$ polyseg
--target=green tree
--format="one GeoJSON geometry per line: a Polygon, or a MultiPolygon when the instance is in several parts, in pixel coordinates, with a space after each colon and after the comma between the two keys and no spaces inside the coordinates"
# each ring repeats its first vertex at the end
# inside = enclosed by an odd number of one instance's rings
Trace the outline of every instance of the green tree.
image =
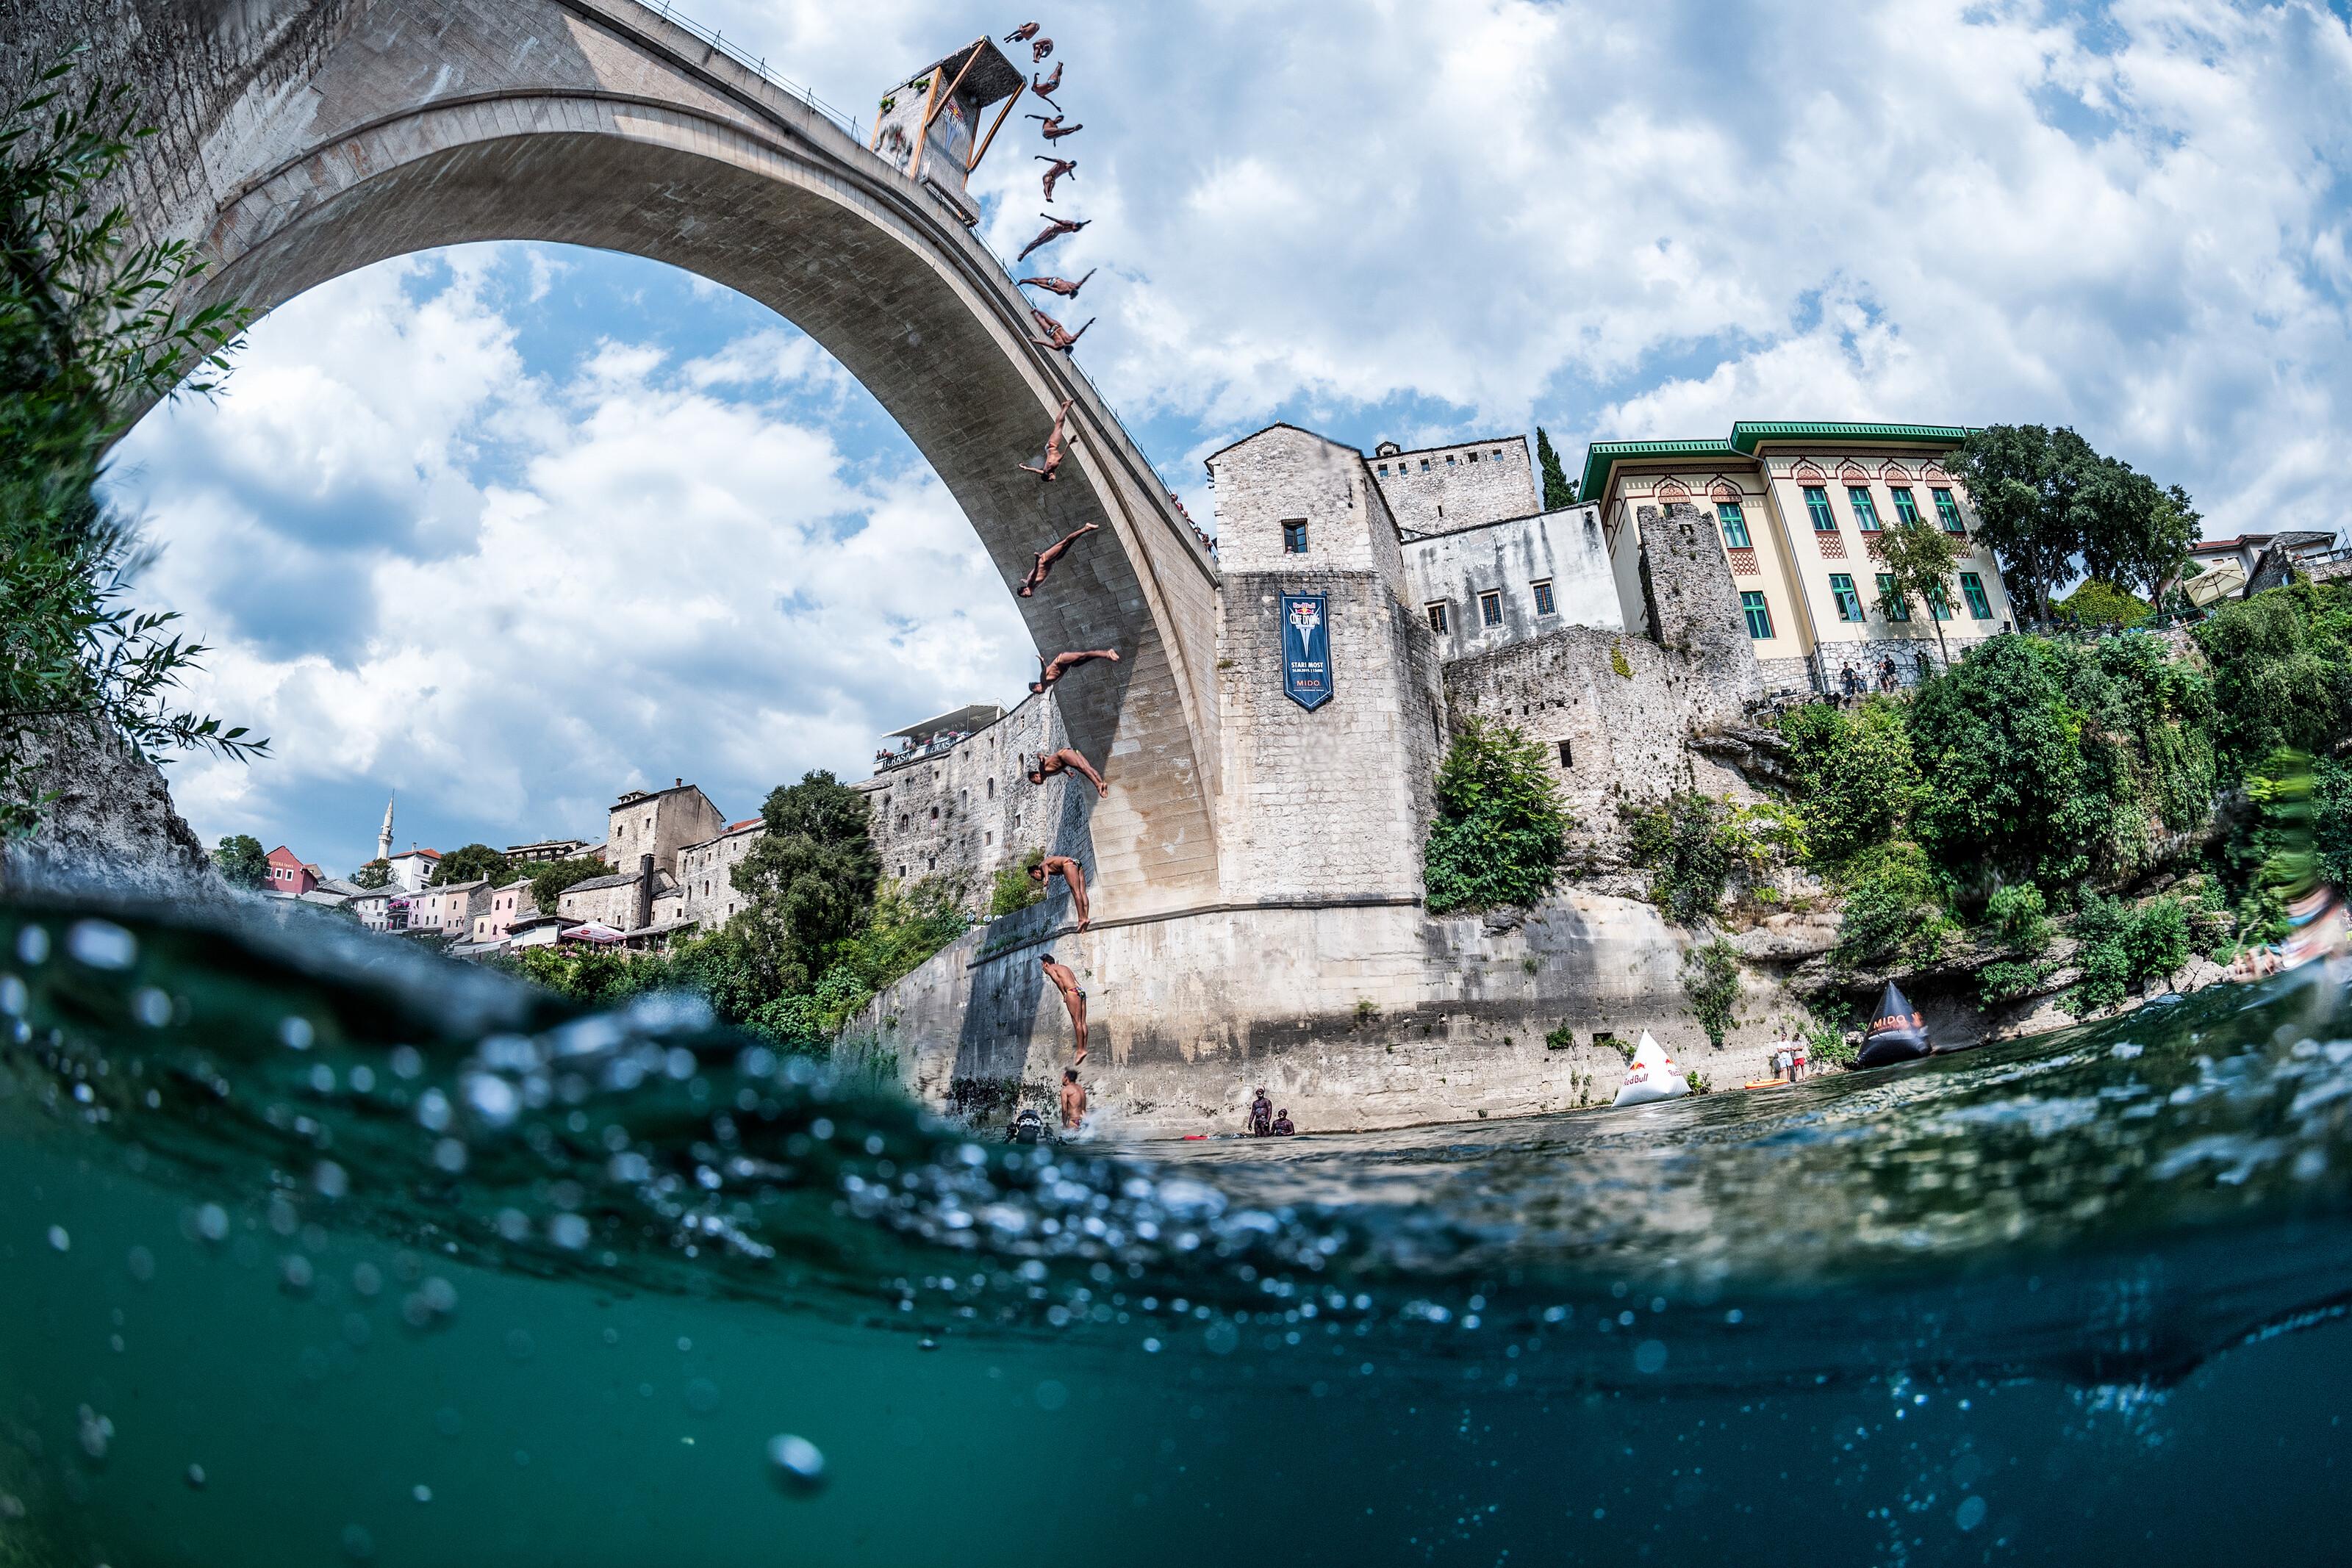
{"type": "Polygon", "coordinates": [[[1559,455],[1541,426],[1537,429],[1537,452],[1542,484],[1542,507],[1545,511],[1556,510],[1577,504],[1577,482],[1568,478],[1559,455]]]}
{"type": "Polygon", "coordinates": [[[2167,585],[2173,580],[2200,533],[2201,517],[2181,486],[2160,487],[2152,479],[2115,460],[2105,460],[2106,468],[2099,482],[2085,487],[2086,518],[2083,540],[2084,563],[2092,578],[2138,590],[2151,604],[2160,600],[2167,585]]]}
{"type": "Polygon", "coordinates": [[[355,886],[370,890],[380,889],[387,885],[391,879],[391,866],[387,860],[377,858],[366,862],[352,873],[351,880],[355,886]]]}
{"type": "Polygon", "coordinates": [[[269,869],[266,852],[257,838],[247,834],[235,834],[221,838],[212,856],[215,867],[224,881],[233,887],[258,890],[268,885],[269,869]]]}
{"type": "Polygon", "coordinates": [[[1454,738],[1441,766],[1435,786],[1437,811],[1423,851],[1427,908],[1433,913],[1528,905],[1557,885],[1570,820],[1552,782],[1543,749],[1514,727],[1472,719],[1454,738]]]}
{"type": "Polygon", "coordinates": [[[1869,852],[1850,862],[1843,877],[1844,904],[1838,943],[1831,955],[1834,967],[1846,971],[1930,964],[1939,959],[1951,924],[1945,911],[1942,887],[1922,848],[1909,841],[1896,841],[1869,852]]]}
{"type": "Polygon", "coordinates": [[[1943,674],[1920,685],[1908,710],[1913,752],[1927,786],[1911,817],[1917,840],[1937,864],[1958,876],[1991,872],[2007,880],[2031,879],[2053,889],[2087,875],[2110,804],[2088,789],[2081,741],[2085,715],[2067,698],[2070,656],[2059,645],[2032,636],[1990,638],[1943,674]]]}
{"type": "Polygon", "coordinates": [[[806,991],[829,965],[838,946],[866,922],[880,876],[880,863],[869,838],[869,807],[864,796],[839,782],[829,771],[811,771],[797,784],[773,789],[761,809],[766,832],[731,871],[732,885],[751,902],[737,917],[778,992],[806,991]]]}
{"type": "Polygon", "coordinates": [[[510,874],[510,863],[503,853],[483,843],[472,842],[445,855],[436,863],[429,883],[435,885],[457,883],[488,878],[494,885],[505,883],[510,874]]]}
{"type": "Polygon", "coordinates": [[[1685,951],[1682,965],[1682,982],[1694,1015],[1714,1048],[1721,1049],[1728,1030],[1738,1025],[1735,1010],[1738,1000],[1742,958],[1738,949],[1727,940],[1718,939],[1696,945],[1685,951]]]}
{"type": "Polygon", "coordinates": [[[2352,591],[2341,582],[2316,585],[2300,580],[2225,606],[2194,626],[2190,632],[2211,666],[2218,750],[2230,773],[2242,773],[2282,747],[2324,754],[2352,728],[2352,591]]]}
{"type": "Polygon", "coordinates": [[[1032,850],[1018,865],[1001,868],[994,873],[988,912],[992,918],[1006,916],[1042,902],[1045,895],[1045,884],[1029,875],[1030,870],[1043,862],[1044,850],[1032,850]]]}
{"type": "Polygon", "coordinates": [[[201,267],[185,241],[131,245],[124,207],[96,208],[100,192],[115,188],[138,130],[125,89],[93,88],[80,101],[61,99],[56,85],[70,68],[61,63],[0,124],[0,835],[30,834],[45,805],[30,770],[29,743],[46,725],[83,722],[112,729],[142,756],[193,747],[244,759],[266,751],[267,742],[172,706],[173,689],[206,650],[173,632],[173,613],[134,611],[123,602],[129,579],[143,562],[131,521],[100,504],[94,492],[108,445],[148,402],[181,391],[208,392],[244,318],[227,305],[183,315],[166,302],[201,267]]]}
{"type": "Polygon", "coordinates": [[[2153,612],[2148,603],[2102,578],[2087,579],[2065,598],[2055,601],[2052,609],[2085,626],[2132,629],[2147,620],[2153,612]]]}
{"type": "Polygon", "coordinates": [[[1907,619],[1914,601],[1926,607],[1938,643],[1940,662],[1948,666],[1949,657],[1942,620],[1952,612],[1951,584],[1960,559],[1955,537],[1935,522],[1916,514],[1879,533],[1874,544],[1885,567],[1885,586],[1876,597],[1881,614],[1890,620],[1907,619]]]}
{"type": "Polygon", "coordinates": [[[1977,515],[1976,536],[1994,549],[2011,593],[2021,597],[2036,615],[2046,618],[2052,591],[2074,575],[2073,561],[2082,547],[2082,520],[2074,512],[2074,500],[2095,454],[2073,431],[2042,426],[1991,424],[1971,432],[1945,465],[1965,486],[1977,515]]]}
{"type": "Polygon", "coordinates": [[[534,906],[543,914],[556,914],[561,893],[579,883],[611,873],[613,868],[599,857],[581,856],[544,863],[536,870],[531,879],[530,893],[534,906]]]}
{"type": "Polygon", "coordinates": [[[1791,768],[1811,862],[1821,869],[1832,870],[1857,854],[1903,834],[1923,788],[1903,709],[1885,698],[1873,696],[1853,710],[1827,704],[1808,705],[1782,716],[1778,727],[1791,749],[1791,768]]]}

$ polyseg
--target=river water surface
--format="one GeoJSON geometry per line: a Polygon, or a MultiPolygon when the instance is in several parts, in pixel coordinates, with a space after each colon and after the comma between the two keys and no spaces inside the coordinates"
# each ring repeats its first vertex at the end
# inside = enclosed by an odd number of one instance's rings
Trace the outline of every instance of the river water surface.
{"type": "Polygon", "coordinates": [[[0,917],[0,1564],[730,1563],[2344,1562],[2352,1363],[2352,1057],[2344,972],[2325,963],[2052,1036],[1895,1069],[1630,1110],[1276,1142],[1005,1146],[924,1116],[890,1091],[711,1028],[694,1002],[663,998],[603,1016],[342,927],[17,904],[0,917]]]}

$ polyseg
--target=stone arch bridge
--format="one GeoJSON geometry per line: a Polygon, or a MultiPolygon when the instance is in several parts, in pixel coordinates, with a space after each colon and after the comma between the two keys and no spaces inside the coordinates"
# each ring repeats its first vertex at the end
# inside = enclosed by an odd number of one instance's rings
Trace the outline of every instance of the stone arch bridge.
{"type": "Polygon", "coordinates": [[[15,99],[45,65],[73,45],[88,45],[74,79],[131,85],[157,135],[144,141],[124,196],[142,236],[193,239],[213,260],[200,292],[264,310],[333,277],[396,255],[471,240],[538,240],[619,250],[674,264],[764,302],[832,352],[897,419],[968,516],[1010,589],[1043,545],[1089,521],[1104,529],[1062,560],[1045,591],[1019,603],[1038,648],[1120,647],[1124,663],[1092,667],[1059,692],[1068,735],[1112,782],[1090,822],[1101,914],[1149,916],[1216,897],[1214,568],[1144,457],[1074,363],[1030,343],[1026,304],[1001,264],[944,204],[866,149],[829,115],[677,22],[633,0],[16,0],[0,52],[0,83],[15,99]],[[1078,438],[1057,482],[1045,486],[1014,465],[1035,454],[1065,398],[1078,438]]]}

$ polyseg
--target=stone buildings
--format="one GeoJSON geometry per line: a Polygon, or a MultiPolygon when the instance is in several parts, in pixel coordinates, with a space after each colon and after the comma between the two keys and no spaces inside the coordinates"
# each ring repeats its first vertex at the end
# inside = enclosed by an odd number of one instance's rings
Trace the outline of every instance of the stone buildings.
{"type": "Polygon", "coordinates": [[[659,871],[676,875],[679,853],[687,845],[703,843],[726,830],[728,821],[699,788],[677,779],[670,789],[654,791],[634,790],[624,793],[608,810],[608,832],[601,857],[616,868],[634,869],[639,856],[651,853],[659,871]]]}
{"type": "MultiPolygon", "coordinates": [[[[994,874],[1060,842],[1066,813],[1083,821],[1083,803],[1073,799],[1066,774],[1033,785],[1025,775],[1037,758],[1061,748],[1066,741],[1051,694],[1032,694],[1009,712],[992,705],[971,705],[893,733],[904,745],[879,755],[874,777],[852,786],[866,796],[872,814],[872,836],[886,876],[908,883],[936,877],[956,889],[962,906],[977,911],[987,907],[994,874]]],[[[1087,678],[1083,665],[1067,679],[1087,678]]]]}

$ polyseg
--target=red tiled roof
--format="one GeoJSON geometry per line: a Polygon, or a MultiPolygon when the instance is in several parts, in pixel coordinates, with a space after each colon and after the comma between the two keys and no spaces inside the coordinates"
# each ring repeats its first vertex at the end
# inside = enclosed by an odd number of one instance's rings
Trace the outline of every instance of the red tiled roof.
{"type": "Polygon", "coordinates": [[[763,819],[755,818],[746,820],[730,824],[726,831],[731,833],[748,828],[760,825],[763,819]]]}

